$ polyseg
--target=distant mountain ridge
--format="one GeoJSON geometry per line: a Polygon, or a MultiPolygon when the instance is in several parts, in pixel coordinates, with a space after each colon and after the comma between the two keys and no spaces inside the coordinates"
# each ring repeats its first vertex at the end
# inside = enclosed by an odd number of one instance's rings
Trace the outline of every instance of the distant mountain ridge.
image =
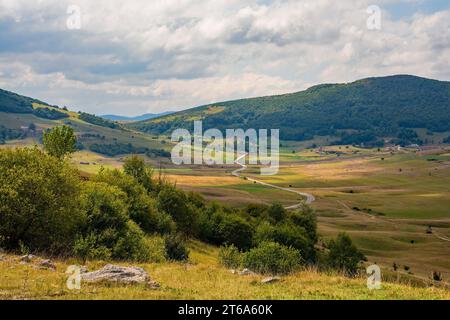
{"type": "Polygon", "coordinates": [[[361,142],[380,142],[381,138],[387,136],[414,136],[410,131],[402,132],[411,128],[425,128],[434,132],[443,132],[450,131],[450,82],[434,80],[408,75],[396,75],[386,77],[368,78],[345,84],[324,84],[315,86],[300,92],[288,94],[214,103],[175,113],[161,118],[129,124],[132,128],[154,134],[169,133],[175,129],[182,128],[192,130],[192,119],[202,120],[204,129],[215,128],[222,130],[229,128],[275,128],[280,129],[280,138],[288,140],[308,140],[316,136],[340,136],[349,141],[348,135],[361,135],[355,140],[361,142]]]}
{"type": "Polygon", "coordinates": [[[143,121],[152,119],[168,115],[174,113],[172,112],[165,112],[161,113],[149,113],[138,116],[132,117],[108,114],[109,115],[101,115],[100,117],[108,120],[115,121],[125,121],[129,122],[136,121],[143,121]]]}

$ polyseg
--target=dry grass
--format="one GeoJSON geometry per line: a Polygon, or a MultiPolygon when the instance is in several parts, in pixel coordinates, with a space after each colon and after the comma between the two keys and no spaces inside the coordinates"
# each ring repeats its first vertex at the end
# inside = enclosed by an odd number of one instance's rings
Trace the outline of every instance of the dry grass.
{"type": "MultiPolygon", "coordinates": [[[[80,291],[72,291],[67,289],[66,284],[67,276],[64,272],[73,261],[57,261],[57,271],[40,270],[33,266],[19,264],[16,256],[8,256],[4,261],[0,262],[0,299],[158,299],[318,299],[450,299],[450,291],[431,287],[427,288],[414,287],[401,284],[384,283],[381,290],[368,290],[364,279],[350,279],[334,274],[322,274],[312,270],[305,270],[284,278],[278,283],[264,285],[260,283],[262,276],[238,276],[217,265],[217,249],[195,241],[191,245],[191,263],[187,264],[173,263],[149,264],[140,265],[148,271],[152,278],[161,284],[161,288],[156,290],[141,286],[128,286],[97,284],[83,284],[80,291]]],[[[102,267],[106,262],[95,262],[87,264],[90,270],[102,267]]]]}

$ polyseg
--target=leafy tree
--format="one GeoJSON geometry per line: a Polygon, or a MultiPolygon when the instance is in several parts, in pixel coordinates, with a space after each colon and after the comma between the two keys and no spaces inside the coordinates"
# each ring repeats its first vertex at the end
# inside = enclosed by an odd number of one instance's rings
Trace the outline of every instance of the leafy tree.
{"type": "Polygon", "coordinates": [[[356,274],[358,269],[359,264],[366,259],[365,257],[358,249],[353,243],[351,239],[348,235],[344,233],[340,233],[335,240],[330,241],[327,246],[329,250],[328,257],[327,257],[329,266],[335,269],[342,271],[347,275],[352,276],[356,274]]]}
{"type": "Polygon", "coordinates": [[[79,204],[80,188],[80,181],[77,171],[65,162],[59,161],[36,148],[27,148],[12,150],[0,150],[0,236],[3,240],[2,246],[8,249],[18,249],[21,242],[32,251],[43,251],[51,253],[66,254],[70,252],[73,241],[80,225],[84,224],[85,220],[79,204]]]}
{"type": "Polygon", "coordinates": [[[61,159],[70,154],[76,151],[77,140],[75,136],[74,132],[72,128],[67,126],[58,126],[44,132],[43,139],[44,148],[46,152],[50,155],[55,157],[61,159]]]}
{"type": "Polygon", "coordinates": [[[153,175],[153,171],[145,165],[144,159],[138,156],[134,155],[131,157],[126,159],[123,168],[125,173],[131,176],[142,185],[145,187],[148,192],[152,191],[154,186],[152,177],[153,175]]]}

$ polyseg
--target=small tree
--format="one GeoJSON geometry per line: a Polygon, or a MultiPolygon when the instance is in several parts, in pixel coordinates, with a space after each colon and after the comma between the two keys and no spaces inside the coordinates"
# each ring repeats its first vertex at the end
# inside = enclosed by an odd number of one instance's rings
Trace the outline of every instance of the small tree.
{"type": "Polygon", "coordinates": [[[131,157],[126,159],[123,169],[126,174],[131,176],[137,180],[141,184],[146,188],[149,192],[153,190],[153,183],[152,178],[153,172],[150,168],[146,167],[144,160],[140,156],[134,155],[131,157]]]}
{"type": "Polygon", "coordinates": [[[55,157],[61,159],[70,154],[76,151],[76,145],[77,141],[76,137],[72,128],[67,126],[59,126],[44,132],[43,139],[44,148],[46,152],[50,155],[55,157]]]}
{"type": "Polygon", "coordinates": [[[337,240],[331,240],[328,244],[329,251],[328,256],[328,262],[329,266],[335,269],[340,270],[350,276],[354,276],[357,272],[359,263],[367,259],[365,257],[353,243],[351,239],[348,235],[344,233],[340,233],[336,239],[337,240]]]}

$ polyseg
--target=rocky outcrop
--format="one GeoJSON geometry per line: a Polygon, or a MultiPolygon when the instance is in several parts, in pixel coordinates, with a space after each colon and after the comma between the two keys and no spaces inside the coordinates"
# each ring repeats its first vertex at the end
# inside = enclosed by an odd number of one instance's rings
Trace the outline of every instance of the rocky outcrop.
{"type": "Polygon", "coordinates": [[[82,272],[81,277],[82,281],[94,283],[103,282],[107,282],[123,284],[129,285],[138,284],[143,284],[148,285],[153,288],[160,288],[159,284],[153,281],[148,274],[143,268],[137,267],[125,267],[114,265],[109,264],[101,269],[93,272],[83,273],[82,272]]]}

